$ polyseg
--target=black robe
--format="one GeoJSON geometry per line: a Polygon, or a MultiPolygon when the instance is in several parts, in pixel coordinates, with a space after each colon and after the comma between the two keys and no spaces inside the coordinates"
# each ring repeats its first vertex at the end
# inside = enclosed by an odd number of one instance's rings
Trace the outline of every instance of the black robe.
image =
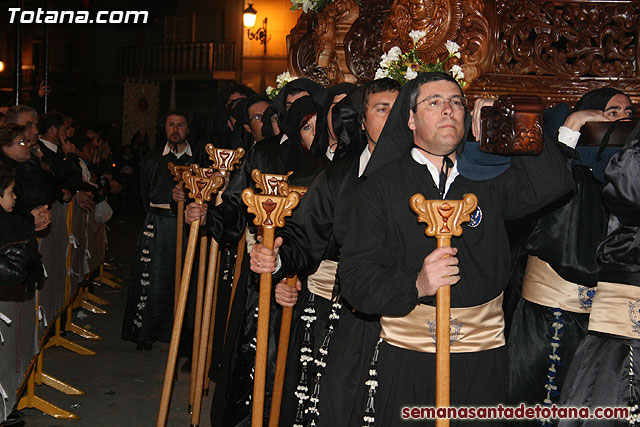
{"type": "MultiPolygon", "coordinates": [[[[509,354],[509,401],[513,404],[525,403],[533,406],[546,400],[557,404],[560,391],[568,370],[571,359],[581,341],[587,333],[589,314],[565,311],[558,308],[543,306],[521,298],[514,315],[508,344],[509,354]],[[555,333],[552,325],[559,321],[563,323],[559,338],[554,338],[555,333]],[[552,352],[561,359],[550,360],[552,352]],[[556,346],[554,352],[551,342],[556,346]],[[521,351],[525,347],[529,351],[521,351]]],[[[527,252],[548,263],[555,272],[564,279],[578,285],[590,287],[596,286],[600,270],[596,257],[597,248],[604,236],[606,221],[604,208],[600,195],[600,185],[595,179],[589,168],[581,165],[573,164],[571,169],[574,180],[573,191],[536,213],[534,224],[524,245],[527,252]]],[[[578,159],[576,151],[562,144],[557,143],[569,162],[578,159]]],[[[530,421],[532,425],[538,421],[530,421]]]]}
{"type": "Polygon", "coordinates": [[[177,223],[175,213],[168,209],[151,208],[149,204],[169,204],[172,199],[172,193],[175,183],[168,167],[168,163],[172,162],[177,165],[190,165],[193,157],[185,154],[177,158],[173,152],[163,156],[164,144],[146,155],[141,164],[140,180],[141,188],[141,201],[146,212],[146,216],[138,243],[137,255],[128,289],[127,301],[122,330],[122,338],[141,344],[149,344],[155,341],[169,342],[172,334],[175,279],[175,248],[177,223]]]}
{"type": "MultiPolygon", "coordinates": [[[[561,392],[560,403],[565,406],[590,407],[631,407],[638,404],[639,389],[637,379],[640,375],[640,339],[616,336],[597,332],[589,332],[578,348],[571,363],[564,386],[561,392]],[[635,382],[629,374],[632,363],[635,382]]],[[[635,138],[612,157],[605,171],[605,186],[602,192],[603,201],[610,212],[607,231],[607,236],[598,249],[598,257],[601,264],[600,281],[617,283],[634,286],[640,286],[640,140],[637,139],[640,128],[636,128],[629,136],[635,138]]],[[[594,420],[561,420],[559,425],[563,427],[603,425],[594,420]]],[[[613,420],[606,425],[626,426],[631,424],[625,420],[617,420],[614,424],[613,420]]],[[[629,317],[633,313],[630,306],[629,317]]]]}
{"type": "MultiPolygon", "coordinates": [[[[250,420],[251,398],[253,387],[252,371],[255,358],[255,343],[257,322],[256,311],[258,299],[258,276],[249,271],[249,254],[245,252],[241,271],[233,274],[240,274],[228,324],[224,347],[221,353],[215,376],[217,381],[211,411],[211,422],[213,426],[243,425],[250,420]]],[[[258,169],[265,173],[284,174],[314,162],[314,158],[304,151],[299,144],[294,144],[288,139],[281,143],[281,134],[255,144],[238,170],[232,173],[229,185],[222,196],[223,203],[207,212],[206,230],[220,243],[232,241],[239,238],[248,224],[250,230],[255,231],[252,221],[241,198],[241,192],[246,188],[255,188],[251,175],[252,169],[258,169]]],[[[268,415],[272,377],[275,368],[276,342],[279,331],[281,309],[273,300],[271,307],[267,375],[267,391],[265,395],[265,416],[268,415]]],[[[308,169],[304,176],[310,176],[308,169]]]]}
{"type": "MultiPolygon", "coordinates": [[[[439,193],[426,166],[417,163],[408,151],[399,158],[384,166],[366,180],[358,192],[340,257],[339,272],[343,296],[355,308],[365,313],[392,316],[405,316],[419,303],[434,305],[435,297],[418,298],[415,282],[425,257],[436,248],[436,240],[424,235],[425,227],[409,207],[409,200],[414,193],[421,193],[428,199],[440,199],[439,193]]],[[[540,156],[514,158],[510,169],[492,180],[473,182],[459,175],[452,183],[446,198],[461,199],[465,193],[474,193],[478,197],[482,218],[476,228],[464,224],[462,237],[452,239],[452,246],[457,248],[461,281],[451,288],[451,307],[476,306],[492,300],[504,291],[508,281],[510,256],[504,221],[529,214],[565,194],[571,188],[572,180],[564,159],[553,144],[546,143],[540,156]]],[[[400,425],[400,408],[406,405],[433,406],[435,393],[435,354],[415,352],[392,346],[383,341],[380,346],[377,368],[378,389],[375,398],[375,425],[400,425]]],[[[451,354],[451,406],[479,404],[488,405],[506,401],[506,348],[501,347],[487,351],[451,354]]]]}
{"type": "MultiPolygon", "coordinates": [[[[339,249],[343,239],[352,200],[358,184],[359,155],[352,154],[338,162],[329,164],[327,168],[318,174],[283,229],[277,231],[277,235],[284,239],[279,252],[282,264],[281,269],[273,275],[276,282],[286,275],[298,274],[303,281],[303,289],[299,296],[294,312],[295,319],[292,326],[280,419],[281,426],[293,424],[298,408],[298,399],[295,395],[296,389],[301,379],[300,351],[305,338],[305,322],[298,320],[306,309],[314,309],[316,318],[307,337],[313,350],[312,356],[316,359],[318,349],[324,340],[329,322],[329,314],[331,310],[331,301],[315,295],[312,300],[304,279],[315,272],[323,260],[338,261],[339,249]]],[[[316,375],[316,370],[312,361],[304,375],[307,379],[309,395],[313,394],[316,375]]],[[[293,175],[290,179],[296,183],[305,180],[300,178],[301,173],[296,173],[298,182],[293,175]]]]}

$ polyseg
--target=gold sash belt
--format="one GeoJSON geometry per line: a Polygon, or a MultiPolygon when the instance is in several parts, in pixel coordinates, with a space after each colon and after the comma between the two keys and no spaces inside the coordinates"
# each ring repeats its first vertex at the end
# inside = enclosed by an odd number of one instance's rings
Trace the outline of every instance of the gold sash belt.
{"type": "MultiPolygon", "coordinates": [[[[462,353],[482,351],[500,347],[505,345],[504,330],[504,314],[502,310],[503,292],[500,295],[488,302],[478,306],[457,308],[451,308],[451,319],[450,323],[451,337],[450,352],[455,353],[462,353]]],[[[382,316],[380,321],[381,325],[381,338],[391,345],[415,351],[435,353],[436,321],[436,307],[419,304],[414,310],[404,317],[398,317],[382,316]]]]}
{"type": "Polygon", "coordinates": [[[150,207],[160,209],[171,210],[171,207],[169,203],[156,203],[150,202],[149,205],[150,207]]]}
{"type": "Polygon", "coordinates": [[[338,263],[335,261],[327,260],[323,260],[315,273],[308,277],[307,284],[310,292],[325,299],[330,300],[332,299],[332,295],[338,263]]]}
{"type": "Polygon", "coordinates": [[[598,291],[594,297],[592,310],[590,316],[588,329],[591,331],[601,332],[613,335],[622,336],[631,338],[640,339],[640,287],[636,286],[605,282],[598,282],[598,291]]]}
{"type": "Polygon", "coordinates": [[[581,313],[589,313],[591,309],[593,296],[596,292],[596,287],[592,288],[576,284],[565,280],[556,273],[549,264],[534,256],[529,256],[522,284],[522,297],[528,301],[548,307],[560,308],[566,311],[581,313]]]}

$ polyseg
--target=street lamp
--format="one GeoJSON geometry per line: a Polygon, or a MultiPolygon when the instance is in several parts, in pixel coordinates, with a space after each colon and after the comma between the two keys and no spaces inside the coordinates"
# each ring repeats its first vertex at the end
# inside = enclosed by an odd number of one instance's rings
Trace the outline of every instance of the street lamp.
{"type": "Polygon", "coordinates": [[[243,10],[243,22],[245,27],[247,27],[247,35],[250,40],[254,40],[255,39],[259,41],[259,43],[264,45],[264,52],[266,55],[267,43],[268,39],[267,32],[267,18],[265,17],[263,21],[262,27],[258,28],[253,32],[251,32],[251,28],[255,26],[257,11],[253,8],[251,3],[249,3],[248,7],[243,10]]]}
{"type": "Polygon", "coordinates": [[[0,58],[0,73],[4,71],[5,67],[5,65],[4,61],[0,58]]]}

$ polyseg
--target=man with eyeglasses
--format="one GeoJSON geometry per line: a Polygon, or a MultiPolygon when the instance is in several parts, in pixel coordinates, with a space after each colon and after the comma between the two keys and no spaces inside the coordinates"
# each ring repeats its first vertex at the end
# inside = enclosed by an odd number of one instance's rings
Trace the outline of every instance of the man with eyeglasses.
{"type": "Polygon", "coordinates": [[[267,98],[258,95],[247,98],[246,107],[248,122],[243,124],[244,130],[251,134],[254,144],[265,139],[262,133],[262,125],[263,127],[262,117],[264,112],[270,105],[267,98]]]}
{"type": "MultiPolygon", "coordinates": [[[[434,407],[435,398],[435,293],[440,287],[451,286],[451,406],[493,406],[507,401],[507,358],[501,297],[508,281],[510,262],[509,246],[504,221],[531,213],[560,197],[571,188],[572,178],[557,148],[547,143],[541,155],[512,159],[511,168],[497,177],[483,181],[472,181],[458,172],[457,161],[470,121],[462,91],[455,79],[444,73],[421,73],[402,89],[364,174],[365,180],[356,196],[338,267],[343,297],[356,309],[364,313],[381,315],[379,340],[369,344],[376,348],[369,363],[369,379],[362,386],[369,396],[361,425],[399,425],[412,414],[408,407],[434,407]],[[480,201],[470,223],[464,224],[462,237],[452,239],[451,247],[436,248],[436,238],[425,237],[425,224],[418,223],[416,214],[409,207],[409,200],[416,192],[428,199],[463,199],[465,193],[474,193],[480,201]]],[[[502,425],[500,420],[492,420],[490,426],[502,425]]]]}

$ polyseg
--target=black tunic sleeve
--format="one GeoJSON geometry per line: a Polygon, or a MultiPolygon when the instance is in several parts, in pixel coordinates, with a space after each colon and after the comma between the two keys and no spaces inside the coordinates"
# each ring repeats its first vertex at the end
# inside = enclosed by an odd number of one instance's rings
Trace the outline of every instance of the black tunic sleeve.
{"type": "Polygon", "coordinates": [[[282,265],[281,272],[288,274],[297,274],[301,276],[306,276],[314,272],[322,260],[333,235],[333,196],[327,182],[326,172],[321,172],[312,183],[296,209],[284,228],[278,231],[277,235],[283,238],[283,244],[280,249],[279,253],[281,257],[282,265]]]}
{"type": "Polygon", "coordinates": [[[363,313],[396,316],[407,315],[419,302],[415,281],[420,269],[414,270],[404,269],[402,265],[396,265],[396,256],[390,249],[389,241],[393,241],[394,236],[390,235],[401,224],[397,224],[384,212],[394,212],[388,205],[395,203],[404,203],[391,194],[387,194],[378,183],[380,181],[366,180],[357,193],[349,224],[349,228],[342,250],[338,269],[344,297],[355,308],[363,313]]]}
{"type": "Polygon", "coordinates": [[[512,157],[511,168],[496,179],[503,216],[506,220],[519,218],[532,213],[563,196],[573,188],[573,181],[567,159],[562,154],[554,141],[549,139],[545,138],[543,152],[536,156],[528,156],[512,157]]]}
{"type": "Polygon", "coordinates": [[[640,226],[640,140],[636,140],[635,142],[622,149],[620,152],[613,156],[605,171],[606,184],[602,192],[602,196],[607,207],[609,209],[616,214],[622,224],[635,227],[640,226]]]}

